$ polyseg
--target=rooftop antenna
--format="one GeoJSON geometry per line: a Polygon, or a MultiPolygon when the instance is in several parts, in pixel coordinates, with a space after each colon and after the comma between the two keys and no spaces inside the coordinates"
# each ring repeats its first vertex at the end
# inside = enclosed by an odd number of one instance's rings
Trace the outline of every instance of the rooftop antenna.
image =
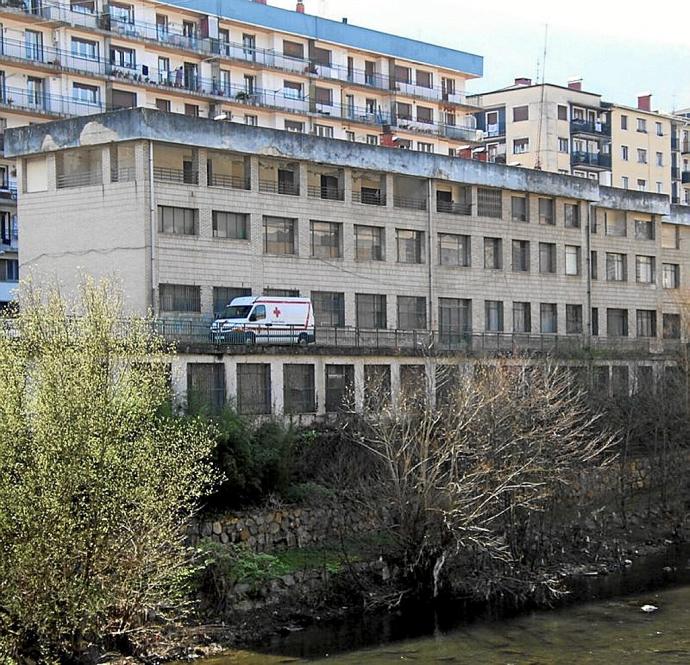
{"type": "MultiPolygon", "coordinates": [[[[541,72],[541,89],[540,108],[538,128],[537,147],[537,152],[535,166],[535,170],[541,170],[541,153],[542,131],[544,117],[545,111],[544,107],[545,95],[545,76],[548,41],[548,24],[545,25],[544,44],[541,72]]],[[[539,81],[539,74],[537,79],[539,81]]]]}

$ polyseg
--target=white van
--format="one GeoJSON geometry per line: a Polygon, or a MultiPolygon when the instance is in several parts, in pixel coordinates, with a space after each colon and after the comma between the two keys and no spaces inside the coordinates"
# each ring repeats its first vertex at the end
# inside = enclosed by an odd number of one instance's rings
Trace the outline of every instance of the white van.
{"type": "Polygon", "coordinates": [[[307,344],[315,341],[314,315],[311,300],[307,298],[261,296],[257,297],[237,297],[227,305],[221,317],[214,321],[211,327],[212,339],[217,342],[253,344],[257,343],[268,344],[290,344],[294,343],[307,344]]]}

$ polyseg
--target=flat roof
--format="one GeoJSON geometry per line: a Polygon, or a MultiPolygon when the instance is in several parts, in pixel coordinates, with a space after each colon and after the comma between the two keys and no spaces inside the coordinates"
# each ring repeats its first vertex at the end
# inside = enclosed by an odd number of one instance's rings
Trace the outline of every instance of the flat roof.
{"type": "Polygon", "coordinates": [[[245,0],[167,0],[165,4],[184,9],[302,36],[312,39],[341,44],[366,51],[383,54],[460,72],[476,77],[483,76],[483,57],[461,51],[354,25],[245,0]]]}
{"type": "Polygon", "coordinates": [[[247,125],[164,112],[146,108],[136,108],[6,129],[4,147],[6,157],[30,156],[83,147],[90,147],[128,141],[144,140],[224,151],[269,158],[300,160],[342,167],[445,181],[595,202],[607,207],[652,214],[669,215],[669,198],[661,194],[603,187],[589,179],[561,174],[414,151],[395,149],[247,125]]]}

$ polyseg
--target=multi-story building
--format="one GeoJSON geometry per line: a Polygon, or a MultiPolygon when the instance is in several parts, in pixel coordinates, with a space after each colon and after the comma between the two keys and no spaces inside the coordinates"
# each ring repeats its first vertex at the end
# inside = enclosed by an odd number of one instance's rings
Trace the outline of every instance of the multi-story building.
{"type": "Polygon", "coordinates": [[[684,109],[675,113],[672,122],[672,173],[673,203],[685,205],[690,205],[690,109],[684,109]]]}
{"type": "Polygon", "coordinates": [[[23,260],[38,279],[59,283],[67,294],[75,289],[81,272],[120,278],[130,309],[142,313],[151,308],[158,318],[174,322],[174,331],[201,330],[200,340],[209,340],[208,322],[233,296],[255,294],[311,296],[315,309],[318,349],[299,353],[212,349],[184,352],[182,386],[211,386],[208,394],[237,396],[241,412],[322,412],[348,380],[366,388],[367,375],[399,386],[426,371],[415,353],[433,333],[436,347],[468,352],[489,348],[500,351],[578,349],[589,346],[660,353],[683,338],[681,297],[689,287],[690,215],[663,195],[605,187],[591,180],[444,156],[402,152],[358,143],[344,149],[341,141],[139,109],[8,130],[6,154],[18,159],[19,209],[25,224],[22,241],[23,260]]]}
{"type": "MultiPolygon", "coordinates": [[[[234,0],[227,3],[193,0],[179,4],[145,0],[109,2],[105,0],[0,0],[2,44],[0,51],[0,122],[3,128],[127,107],[142,107],[352,141],[452,154],[481,138],[465,94],[465,81],[482,75],[482,57],[363,28],[304,14],[304,4],[297,1],[297,11],[288,11],[267,5],[265,1],[234,0]]],[[[0,259],[0,302],[5,302],[16,273],[17,222],[11,202],[14,191],[13,164],[7,160],[0,162],[0,209],[2,216],[2,248],[12,260],[0,259]]]]}

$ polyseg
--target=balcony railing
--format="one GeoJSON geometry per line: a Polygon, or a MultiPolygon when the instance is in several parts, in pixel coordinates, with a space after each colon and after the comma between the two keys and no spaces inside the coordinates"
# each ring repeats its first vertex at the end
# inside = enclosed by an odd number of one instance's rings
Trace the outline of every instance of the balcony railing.
{"type": "Polygon", "coordinates": [[[259,191],[263,193],[271,193],[283,195],[300,196],[300,188],[299,184],[295,183],[271,181],[272,180],[259,180],[259,191]]]}
{"type": "Polygon", "coordinates": [[[312,198],[318,198],[331,200],[344,201],[344,192],[343,188],[323,186],[308,186],[308,196],[312,198]]]}
{"type": "Polygon", "coordinates": [[[153,170],[154,180],[161,182],[169,182],[183,184],[192,184],[196,185],[199,183],[198,172],[181,169],[170,168],[166,167],[154,166],[153,170]]]}
{"type": "Polygon", "coordinates": [[[379,191],[352,191],[352,201],[358,203],[369,205],[386,206],[386,195],[379,191]]]}
{"type": "Polygon", "coordinates": [[[219,187],[247,190],[251,188],[250,177],[244,177],[212,173],[209,178],[208,186],[219,187]]]}
{"type": "Polygon", "coordinates": [[[39,90],[23,89],[11,87],[0,87],[0,105],[10,108],[16,108],[30,112],[48,115],[89,115],[103,112],[106,108],[100,103],[94,103],[44,92],[39,90]]]}
{"type": "Polygon", "coordinates": [[[470,203],[462,203],[442,201],[437,201],[437,212],[468,216],[471,215],[472,207],[470,203]]]}
{"type": "Polygon", "coordinates": [[[593,153],[581,151],[574,151],[571,156],[573,165],[581,165],[606,169],[611,168],[611,158],[610,154],[598,153],[593,153]]]}
{"type": "Polygon", "coordinates": [[[681,173],[680,168],[676,166],[672,166],[671,169],[672,180],[679,180],[681,177],[681,173]]]}
{"type": "Polygon", "coordinates": [[[680,140],[677,136],[672,136],[671,139],[671,149],[672,151],[676,151],[680,150],[680,140]]]}
{"type": "Polygon", "coordinates": [[[423,211],[427,210],[427,202],[426,198],[414,198],[394,195],[394,207],[399,208],[403,208],[423,211]]]}
{"type": "Polygon", "coordinates": [[[690,171],[683,171],[682,174],[682,183],[685,184],[690,183],[690,171]]]}
{"type": "Polygon", "coordinates": [[[82,171],[57,175],[56,183],[57,189],[61,189],[79,187],[98,185],[102,185],[102,172],[99,170],[90,170],[88,171],[82,171]]]}
{"type": "Polygon", "coordinates": [[[611,128],[610,124],[597,121],[592,121],[581,119],[572,119],[570,125],[572,135],[573,134],[586,134],[598,136],[611,136],[611,128]]]}
{"type": "Polygon", "coordinates": [[[131,182],[135,180],[136,170],[134,167],[120,167],[118,168],[111,168],[111,182],[131,182]]]}

